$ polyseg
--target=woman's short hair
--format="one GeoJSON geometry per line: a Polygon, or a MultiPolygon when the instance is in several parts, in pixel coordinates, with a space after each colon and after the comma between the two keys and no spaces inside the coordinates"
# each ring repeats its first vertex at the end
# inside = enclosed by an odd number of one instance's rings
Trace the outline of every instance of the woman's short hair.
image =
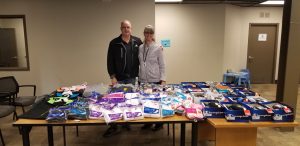
{"type": "Polygon", "coordinates": [[[154,34],[154,27],[151,25],[147,25],[146,27],[145,25],[144,32],[145,33],[149,33],[154,34]]]}

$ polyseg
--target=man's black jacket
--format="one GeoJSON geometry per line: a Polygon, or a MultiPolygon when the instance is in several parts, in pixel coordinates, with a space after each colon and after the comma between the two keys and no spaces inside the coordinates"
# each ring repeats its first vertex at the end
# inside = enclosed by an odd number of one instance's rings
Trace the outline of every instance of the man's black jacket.
{"type": "Polygon", "coordinates": [[[121,35],[120,36],[112,40],[109,45],[107,59],[107,69],[110,76],[110,77],[115,76],[118,81],[136,77],[138,76],[139,68],[139,61],[138,57],[139,47],[142,43],[141,39],[137,37],[133,36],[131,36],[131,40],[132,54],[132,69],[133,69],[130,74],[126,73],[125,74],[126,60],[126,48],[122,40],[121,35]]]}

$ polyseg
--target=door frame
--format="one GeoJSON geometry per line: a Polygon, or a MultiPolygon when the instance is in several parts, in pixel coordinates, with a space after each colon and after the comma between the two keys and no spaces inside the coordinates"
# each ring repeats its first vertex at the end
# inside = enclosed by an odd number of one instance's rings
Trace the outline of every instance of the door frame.
{"type": "Polygon", "coordinates": [[[249,42],[250,32],[250,28],[253,26],[274,26],[276,27],[275,40],[275,48],[273,56],[274,56],[273,60],[272,75],[272,81],[271,83],[275,84],[275,76],[276,64],[278,47],[278,43],[279,39],[278,41],[279,27],[279,23],[249,23],[248,36],[247,54],[246,59],[247,57],[247,62],[246,66],[247,68],[249,67],[248,64],[249,48],[249,42]]]}

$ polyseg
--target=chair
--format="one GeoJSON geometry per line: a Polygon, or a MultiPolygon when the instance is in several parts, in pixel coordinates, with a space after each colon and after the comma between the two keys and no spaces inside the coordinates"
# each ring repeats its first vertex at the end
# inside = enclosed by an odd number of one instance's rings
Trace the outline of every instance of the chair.
{"type": "MultiPolygon", "coordinates": [[[[15,107],[10,105],[0,105],[0,118],[5,117],[11,114],[11,113],[15,113],[13,114],[16,115],[15,107]]],[[[1,127],[0,130],[0,136],[2,145],[5,146],[4,140],[2,134],[1,127]]]]}
{"type": "MultiPolygon", "coordinates": [[[[0,92],[7,92],[9,93],[8,100],[9,101],[8,104],[11,104],[15,106],[21,106],[22,108],[23,114],[25,111],[24,107],[32,105],[35,101],[36,97],[36,86],[34,85],[19,85],[15,78],[12,76],[8,76],[6,77],[1,77],[0,80],[0,92]],[[31,96],[18,96],[19,90],[22,87],[32,87],[33,89],[33,95],[31,96]],[[13,98],[10,98],[11,97],[13,98]]],[[[3,98],[4,98],[5,95],[1,95],[0,97],[3,98]]]]}
{"type": "Polygon", "coordinates": [[[238,80],[238,85],[243,85],[248,88],[251,88],[250,77],[250,73],[249,69],[242,69],[241,68],[240,73],[238,80]]]}

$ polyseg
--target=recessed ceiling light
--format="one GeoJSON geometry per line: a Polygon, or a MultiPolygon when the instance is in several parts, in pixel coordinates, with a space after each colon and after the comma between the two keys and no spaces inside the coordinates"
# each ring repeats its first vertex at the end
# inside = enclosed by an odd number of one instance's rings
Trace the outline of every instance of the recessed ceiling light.
{"type": "Polygon", "coordinates": [[[270,1],[267,1],[259,4],[268,5],[283,5],[284,4],[284,0],[276,0],[278,1],[272,0],[268,0],[270,1]]]}
{"type": "Polygon", "coordinates": [[[155,0],[155,2],[160,3],[161,1],[161,3],[174,2],[182,2],[184,0],[155,0]]]}

